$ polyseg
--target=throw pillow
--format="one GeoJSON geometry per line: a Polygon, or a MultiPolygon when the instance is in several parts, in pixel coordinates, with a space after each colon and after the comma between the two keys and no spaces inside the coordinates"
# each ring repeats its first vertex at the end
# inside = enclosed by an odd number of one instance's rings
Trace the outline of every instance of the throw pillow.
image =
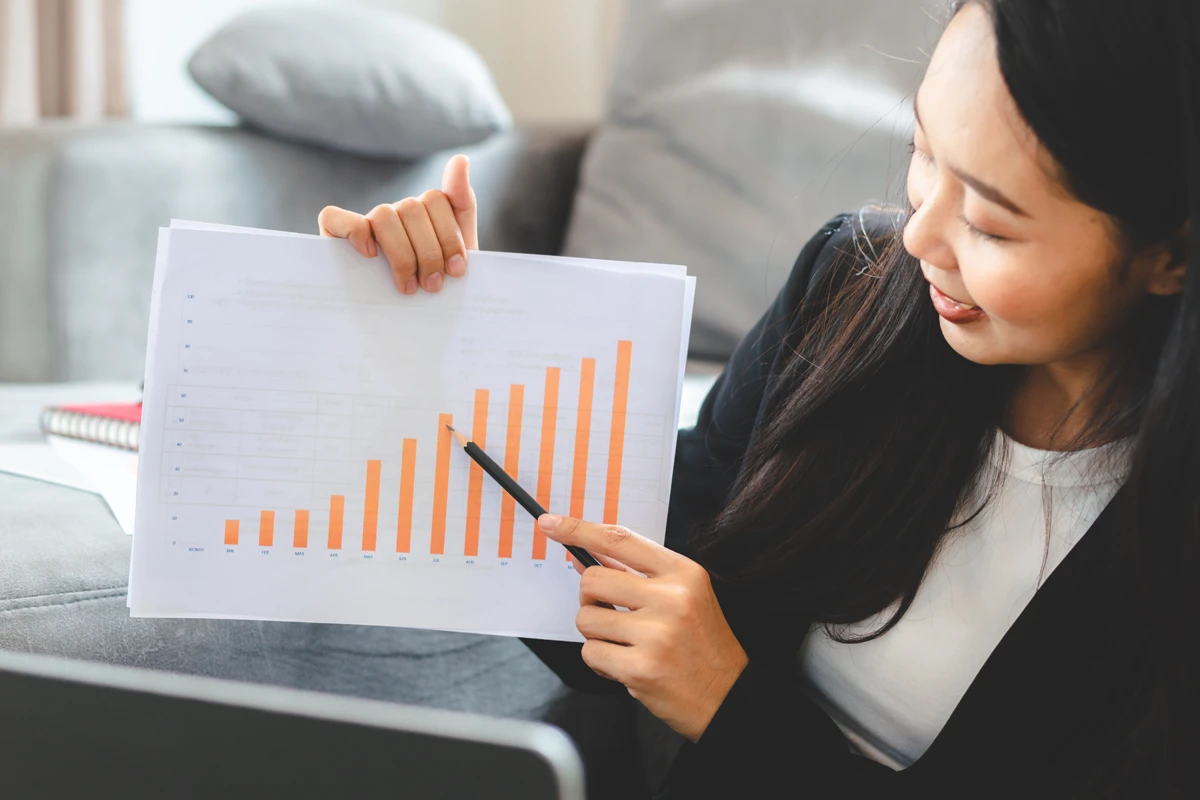
{"type": "Polygon", "coordinates": [[[946,8],[936,0],[639,0],[628,3],[605,120],[589,144],[564,250],[570,256],[685,264],[698,280],[690,351],[696,356],[724,359],[759,317],[786,278],[801,247],[828,218],[871,202],[903,199],[906,136],[911,132],[911,91],[916,88],[926,58],[920,50],[935,42],[940,26],[922,7],[946,8]]]}
{"type": "Polygon", "coordinates": [[[280,136],[365,155],[417,159],[436,151],[473,144],[512,125],[511,115],[480,55],[460,39],[428,23],[400,13],[327,4],[319,7],[299,5],[273,6],[248,12],[225,25],[200,47],[190,60],[189,72],[201,87],[252,125],[280,136]]]}

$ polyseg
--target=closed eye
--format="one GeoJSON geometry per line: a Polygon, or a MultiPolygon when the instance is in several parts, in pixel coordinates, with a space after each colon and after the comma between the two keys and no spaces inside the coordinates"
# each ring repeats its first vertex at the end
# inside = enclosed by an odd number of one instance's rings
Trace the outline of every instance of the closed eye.
{"type": "Polygon", "coordinates": [[[975,226],[969,221],[965,215],[959,215],[959,219],[975,237],[983,241],[1000,242],[1008,240],[1006,238],[984,231],[975,226]]]}
{"type": "Polygon", "coordinates": [[[926,152],[917,148],[914,141],[910,141],[907,147],[909,154],[915,156],[926,164],[933,164],[933,158],[926,152]]]}

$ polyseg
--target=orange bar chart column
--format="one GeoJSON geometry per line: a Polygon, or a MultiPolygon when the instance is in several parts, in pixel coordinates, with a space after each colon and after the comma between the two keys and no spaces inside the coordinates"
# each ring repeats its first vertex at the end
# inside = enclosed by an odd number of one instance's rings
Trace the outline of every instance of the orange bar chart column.
{"type": "Polygon", "coordinates": [[[405,438],[403,443],[396,547],[397,553],[409,553],[411,544],[411,532],[413,504],[414,477],[417,439],[405,438]]]}
{"type": "Polygon", "coordinates": [[[620,340],[618,344],[618,348],[610,438],[603,519],[604,524],[616,524],[618,511],[629,386],[632,342],[627,340],[620,340]]]}
{"type": "MultiPolygon", "coordinates": [[[[584,358],[581,364],[581,369],[575,443],[570,502],[570,515],[578,520],[584,517],[584,505],[594,385],[596,359],[584,358]]],[[[565,558],[570,558],[569,552],[565,558]]]]}
{"type": "Polygon", "coordinates": [[[259,546],[264,547],[268,547],[273,546],[274,521],[275,515],[274,511],[262,510],[260,514],[259,539],[259,546]]]}
{"type": "MultiPolygon", "coordinates": [[[[470,464],[464,552],[465,556],[477,556],[480,525],[482,493],[484,476],[482,468],[472,460],[470,464]]],[[[487,390],[477,389],[475,395],[471,440],[481,449],[486,447],[486,430],[489,395],[487,390]]]]}
{"type": "Polygon", "coordinates": [[[330,511],[328,531],[328,550],[340,550],[342,546],[342,540],[344,516],[344,495],[330,495],[330,511]]]}
{"type": "MultiPolygon", "coordinates": [[[[504,465],[505,472],[514,479],[518,478],[521,427],[524,395],[524,386],[515,384],[510,386],[504,465]]],[[[511,558],[512,554],[515,507],[515,499],[507,492],[502,492],[499,537],[498,555],[502,558],[511,558]]]]}
{"type": "MultiPolygon", "coordinates": [[[[536,499],[543,508],[548,509],[550,501],[560,375],[560,368],[549,367],[546,371],[536,499]]],[[[545,559],[546,551],[546,538],[535,522],[532,555],[533,559],[545,559]]]]}
{"type": "Polygon", "coordinates": [[[224,545],[238,545],[240,520],[225,520],[224,545]]]}
{"type": "Polygon", "coordinates": [[[444,554],[450,458],[451,434],[447,427],[453,424],[453,417],[449,414],[439,414],[434,489],[430,552],[433,556],[444,554]]]}
{"type": "Polygon", "coordinates": [[[367,470],[363,524],[362,551],[371,552],[375,551],[378,525],[378,510],[380,483],[381,461],[377,460],[367,460],[367,470]]]}
{"type": "Polygon", "coordinates": [[[295,514],[293,544],[293,548],[307,548],[308,544],[309,518],[309,510],[297,510],[295,514]]]}

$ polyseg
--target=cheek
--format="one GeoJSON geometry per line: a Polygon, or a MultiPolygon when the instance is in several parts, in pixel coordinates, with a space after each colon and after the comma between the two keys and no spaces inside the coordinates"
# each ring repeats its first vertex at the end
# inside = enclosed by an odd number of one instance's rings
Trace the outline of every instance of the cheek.
{"type": "Polygon", "coordinates": [[[996,359],[1021,363],[1046,363],[1073,355],[1094,345],[1108,334],[1120,313],[1114,304],[1102,271],[1086,265],[1073,264],[1062,259],[1042,258],[1032,254],[1020,257],[994,254],[959,262],[963,280],[973,300],[986,311],[990,320],[989,330],[1001,352],[992,354],[996,359]]]}
{"type": "Polygon", "coordinates": [[[993,320],[1013,325],[1024,326],[1034,324],[1045,318],[1045,308],[1055,305],[1056,299],[1044,282],[1033,279],[1025,269],[1015,269],[1001,260],[984,258],[967,261],[959,260],[959,268],[965,285],[975,303],[981,306],[993,320]]]}

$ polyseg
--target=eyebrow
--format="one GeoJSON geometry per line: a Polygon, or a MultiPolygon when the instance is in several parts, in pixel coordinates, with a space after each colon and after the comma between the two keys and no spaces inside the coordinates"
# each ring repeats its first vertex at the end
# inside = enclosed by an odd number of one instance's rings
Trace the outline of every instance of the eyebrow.
{"type": "MultiPolygon", "coordinates": [[[[1030,215],[995,187],[951,165],[949,169],[957,178],[970,187],[978,194],[991,202],[1004,208],[1018,216],[1028,218],[1030,215]]],[[[923,128],[918,108],[919,91],[914,93],[913,104],[913,112],[917,125],[923,128]]]]}

